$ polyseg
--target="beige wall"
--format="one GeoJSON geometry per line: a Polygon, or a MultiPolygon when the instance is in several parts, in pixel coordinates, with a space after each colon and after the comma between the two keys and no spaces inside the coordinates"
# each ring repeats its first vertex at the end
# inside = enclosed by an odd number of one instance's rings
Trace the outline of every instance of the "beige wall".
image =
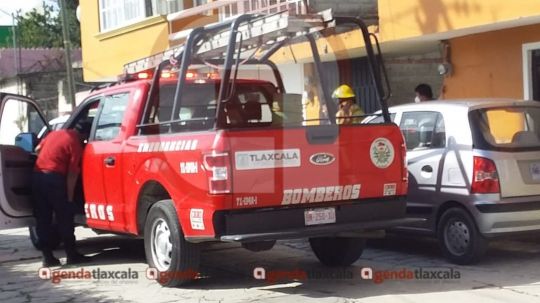
{"type": "Polygon", "coordinates": [[[380,39],[384,41],[397,40],[408,38],[466,28],[540,15],[540,2],[536,0],[515,0],[511,1],[505,0],[379,0],[380,39]]]}
{"type": "Polygon", "coordinates": [[[450,40],[451,54],[451,59],[454,69],[453,74],[444,80],[445,98],[482,97],[498,97],[523,98],[523,89],[522,44],[540,41],[540,25],[533,25],[461,37],[450,40]]]}

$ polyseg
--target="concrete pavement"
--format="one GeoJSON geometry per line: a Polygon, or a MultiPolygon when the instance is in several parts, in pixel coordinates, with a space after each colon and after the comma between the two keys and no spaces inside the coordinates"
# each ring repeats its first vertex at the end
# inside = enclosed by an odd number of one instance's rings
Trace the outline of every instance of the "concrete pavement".
{"type": "MultiPolygon", "coordinates": [[[[0,230],[0,302],[228,302],[381,302],[422,302],[426,301],[447,302],[540,302],[540,239],[496,241],[483,261],[475,266],[456,266],[448,263],[440,255],[435,242],[429,239],[421,240],[394,235],[388,240],[374,241],[355,265],[348,269],[331,270],[321,266],[311,252],[306,241],[294,241],[280,242],[271,251],[256,253],[250,252],[234,244],[215,244],[207,247],[202,256],[201,279],[183,288],[163,288],[154,281],[147,278],[142,240],[109,235],[95,235],[90,229],[76,228],[81,252],[94,255],[93,262],[83,267],[61,268],[73,272],[101,272],[103,279],[65,279],[57,283],[39,278],[38,273],[41,263],[39,252],[32,248],[26,229],[0,230]],[[274,277],[274,282],[253,279],[253,269],[257,267],[264,267],[267,277],[274,277]],[[374,277],[384,281],[380,283],[362,278],[366,268],[371,268],[374,277]],[[110,279],[106,277],[109,272],[124,273],[124,279],[110,279]],[[444,279],[427,279],[440,272],[455,275],[444,279]]],[[[61,250],[56,252],[56,256],[64,256],[61,250]]]]}

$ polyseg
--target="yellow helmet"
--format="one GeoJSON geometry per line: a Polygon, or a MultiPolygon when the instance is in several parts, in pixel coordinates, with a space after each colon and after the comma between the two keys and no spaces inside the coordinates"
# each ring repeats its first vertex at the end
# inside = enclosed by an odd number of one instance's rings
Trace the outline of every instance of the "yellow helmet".
{"type": "Polygon", "coordinates": [[[345,84],[344,84],[340,86],[333,92],[332,97],[334,98],[341,99],[350,98],[354,98],[355,96],[355,94],[352,88],[349,86],[345,84]]]}

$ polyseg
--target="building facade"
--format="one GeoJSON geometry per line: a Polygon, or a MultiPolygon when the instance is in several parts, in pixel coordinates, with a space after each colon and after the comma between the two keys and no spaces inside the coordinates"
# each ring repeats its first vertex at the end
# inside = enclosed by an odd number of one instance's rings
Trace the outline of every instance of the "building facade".
{"type": "Polygon", "coordinates": [[[443,74],[441,93],[443,98],[487,97],[540,99],[538,88],[538,60],[540,45],[540,7],[535,0],[517,0],[513,1],[497,0],[484,1],[480,0],[457,1],[453,0],[378,0],[379,25],[379,38],[391,50],[409,47],[419,53],[435,48],[440,54],[440,73],[443,74]]]}
{"type": "MultiPolygon", "coordinates": [[[[122,73],[124,64],[161,52],[175,44],[168,39],[173,33],[230,17],[242,13],[269,13],[287,9],[299,12],[306,11],[304,4],[308,2],[308,9],[315,12],[330,8],[339,14],[359,16],[371,25],[381,44],[393,90],[392,104],[411,102],[414,97],[414,87],[419,83],[427,83],[433,86],[436,97],[443,98],[486,97],[500,97],[540,99],[540,7],[536,0],[516,0],[511,2],[504,0],[407,0],[347,0],[343,1],[319,0],[127,0],[112,1],[101,0],[97,1],[80,1],[84,80],[89,81],[113,81],[122,73]]],[[[361,53],[361,46],[355,46],[347,51],[361,53]]]]}

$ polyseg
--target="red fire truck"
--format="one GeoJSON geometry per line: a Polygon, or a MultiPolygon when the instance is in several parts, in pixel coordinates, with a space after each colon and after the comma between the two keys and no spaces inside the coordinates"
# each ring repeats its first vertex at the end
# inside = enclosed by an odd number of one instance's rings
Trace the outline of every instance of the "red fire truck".
{"type": "MultiPolygon", "coordinates": [[[[79,223],[95,230],[143,237],[148,264],[164,274],[198,270],[200,250],[207,241],[239,242],[247,249],[257,251],[270,249],[278,239],[308,238],[315,254],[322,263],[331,266],[348,266],[360,258],[367,235],[391,226],[404,224],[407,171],[404,160],[405,148],[399,128],[391,122],[383,92],[379,59],[376,55],[366,26],[359,19],[327,15],[291,16],[285,12],[264,16],[246,15],[178,34],[183,43],[161,54],[125,65],[126,73],[119,83],[97,89],[76,109],[63,128],[72,128],[79,120],[93,124],[83,156],[79,223]],[[336,124],[338,107],[325,74],[328,66],[342,64],[347,60],[343,45],[357,41],[364,43],[377,109],[383,109],[379,124],[336,124]],[[308,94],[285,89],[299,80],[281,68],[287,64],[311,64],[314,68],[308,94]]],[[[2,167],[2,180],[0,188],[0,223],[3,228],[27,224],[30,215],[29,196],[29,179],[34,161],[33,148],[39,139],[34,135],[46,124],[35,102],[21,96],[1,94],[0,159],[2,167]]],[[[190,278],[174,275],[161,284],[172,286],[187,282],[190,278]]]]}

